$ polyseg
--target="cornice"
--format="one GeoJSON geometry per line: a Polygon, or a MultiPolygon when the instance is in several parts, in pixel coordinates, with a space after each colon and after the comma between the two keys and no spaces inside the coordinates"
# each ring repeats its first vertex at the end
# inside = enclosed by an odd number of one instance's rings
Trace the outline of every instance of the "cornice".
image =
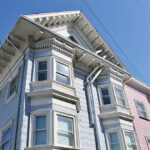
{"type": "Polygon", "coordinates": [[[65,43],[61,42],[55,38],[47,38],[49,39],[45,39],[35,43],[34,44],[31,40],[29,43],[29,47],[34,50],[44,49],[51,48],[56,50],[72,58],[74,57],[75,53],[75,48],[71,47],[65,43]]]}

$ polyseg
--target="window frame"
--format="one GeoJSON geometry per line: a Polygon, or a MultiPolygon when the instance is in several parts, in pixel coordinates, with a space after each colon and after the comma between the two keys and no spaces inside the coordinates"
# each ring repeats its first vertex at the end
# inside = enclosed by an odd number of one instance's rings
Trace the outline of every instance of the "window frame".
{"type": "Polygon", "coordinates": [[[67,86],[73,86],[74,82],[73,81],[73,70],[72,63],[64,60],[60,58],[56,57],[53,57],[53,80],[54,80],[60,84],[67,86]],[[56,80],[57,66],[56,67],[57,63],[57,62],[64,65],[68,67],[69,71],[68,80],[69,78],[69,84],[66,84],[62,82],[56,80]]]}
{"type": "Polygon", "coordinates": [[[150,140],[150,137],[146,136],[145,139],[146,137],[146,142],[149,150],[150,150],[150,143],[148,143],[148,140],[150,140]]]}
{"type": "Polygon", "coordinates": [[[40,82],[46,81],[50,79],[51,75],[50,76],[50,71],[51,67],[50,69],[51,65],[50,67],[51,59],[51,57],[49,56],[42,56],[40,57],[36,57],[34,61],[34,70],[33,81],[40,82]],[[43,61],[47,61],[47,80],[38,81],[40,80],[38,80],[39,66],[39,62],[45,62],[43,61]]]}
{"type": "MultiPolygon", "coordinates": [[[[126,98],[123,87],[113,86],[113,88],[115,99],[116,104],[122,107],[123,107],[127,108],[128,106],[126,99],[126,98]],[[125,105],[121,105],[118,103],[117,96],[115,89],[115,88],[121,90],[124,98],[124,101],[125,105]]],[[[120,97],[119,97],[119,98],[123,99],[120,97]]]]}
{"type": "Polygon", "coordinates": [[[110,104],[112,104],[111,101],[110,92],[109,87],[102,87],[100,89],[101,97],[103,105],[110,105],[108,104],[104,104],[104,99],[102,98],[106,97],[109,97],[110,99],[110,104]],[[103,96],[102,91],[102,89],[106,89],[107,88],[108,90],[108,95],[103,96]]]}
{"type": "Polygon", "coordinates": [[[3,148],[1,147],[9,141],[9,150],[10,148],[11,141],[12,135],[12,121],[9,122],[9,123],[0,130],[0,146],[1,150],[3,148]],[[10,135],[9,140],[8,140],[3,143],[2,142],[3,134],[9,127],[10,129],[10,135]]]}
{"type": "Polygon", "coordinates": [[[135,102],[137,109],[139,117],[144,119],[149,120],[149,118],[147,110],[144,102],[140,101],[136,99],[135,98],[135,102]],[[138,103],[139,103],[143,105],[145,111],[141,111],[145,113],[146,113],[146,117],[141,116],[140,114],[141,110],[139,110],[137,102],[138,103]]]}
{"type": "Polygon", "coordinates": [[[50,130],[52,126],[51,124],[51,120],[50,111],[48,110],[41,110],[39,111],[31,112],[31,116],[29,117],[31,117],[30,126],[30,130],[29,145],[31,147],[40,147],[47,146],[51,144],[52,137],[51,136],[51,130],[50,130]],[[36,145],[35,144],[35,133],[36,121],[36,117],[38,116],[46,116],[46,144],[36,145]]]}
{"type": "MultiPolygon", "coordinates": [[[[134,138],[134,144],[135,142],[134,146],[135,145],[137,150],[138,150],[137,137],[136,139],[135,132],[134,131],[128,130],[123,130],[123,133],[124,137],[123,135],[125,144],[127,150],[128,150],[128,146],[127,148],[128,144],[126,143],[126,139],[125,132],[132,133],[134,138]]],[[[130,144],[131,144],[131,143],[130,142],[130,144]]]]}
{"type": "Polygon", "coordinates": [[[79,135],[79,131],[78,127],[77,123],[78,125],[77,117],[73,115],[67,114],[60,112],[56,112],[55,110],[54,115],[54,120],[53,124],[54,128],[54,140],[55,138],[54,143],[54,145],[57,146],[61,146],[65,148],[80,148],[80,145],[79,138],[80,140],[79,135]],[[73,138],[72,144],[73,142],[73,146],[62,145],[57,143],[57,117],[58,115],[63,117],[67,117],[72,119],[73,120],[73,124],[71,125],[73,125],[72,130],[73,128],[73,136],[72,140],[73,138]]]}

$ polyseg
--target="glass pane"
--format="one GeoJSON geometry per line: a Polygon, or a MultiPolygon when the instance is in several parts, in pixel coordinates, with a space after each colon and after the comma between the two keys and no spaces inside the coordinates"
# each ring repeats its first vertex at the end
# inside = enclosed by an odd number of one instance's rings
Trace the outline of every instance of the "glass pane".
{"type": "Polygon", "coordinates": [[[126,132],[125,131],[125,135],[126,143],[134,143],[134,137],[132,133],[126,132]]]}
{"type": "Polygon", "coordinates": [[[117,133],[110,133],[110,140],[111,144],[114,143],[119,143],[118,137],[117,133]]]}
{"type": "Polygon", "coordinates": [[[123,91],[117,88],[115,88],[115,92],[118,97],[124,98],[123,93],[123,91]]]}
{"type": "Polygon", "coordinates": [[[56,81],[63,82],[61,83],[69,84],[69,78],[66,76],[64,76],[58,73],[56,73],[56,81]]]}
{"type": "Polygon", "coordinates": [[[9,150],[9,142],[6,143],[2,145],[2,150],[9,150]]]}
{"type": "Polygon", "coordinates": [[[137,150],[136,146],[134,145],[129,145],[127,146],[128,150],[137,150]]]}
{"type": "Polygon", "coordinates": [[[103,96],[108,95],[109,95],[109,93],[108,88],[101,88],[101,91],[103,96]]]}
{"type": "Polygon", "coordinates": [[[43,131],[36,131],[35,134],[35,145],[41,145],[46,144],[46,131],[45,130],[43,131]]]}
{"type": "Polygon", "coordinates": [[[12,87],[16,84],[17,80],[17,75],[11,82],[11,87],[12,87]]]}
{"type": "Polygon", "coordinates": [[[150,139],[147,139],[148,144],[150,145],[150,139]]]}
{"type": "Polygon", "coordinates": [[[144,118],[147,118],[147,116],[146,112],[141,111],[140,113],[139,111],[139,115],[144,118]]]}
{"type": "Polygon", "coordinates": [[[138,110],[140,110],[145,111],[144,104],[137,102],[138,110]]]}
{"type": "Polygon", "coordinates": [[[39,62],[39,70],[38,68],[39,71],[43,70],[47,70],[47,61],[42,61],[44,62],[39,62]]]}
{"type": "Polygon", "coordinates": [[[48,80],[47,79],[47,71],[41,71],[43,72],[38,72],[38,81],[48,80]]]}
{"type": "Polygon", "coordinates": [[[78,44],[78,43],[74,36],[72,35],[68,37],[70,38],[68,39],[70,39],[74,42],[78,44]]]}
{"type": "Polygon", "coordinates": [[[103,97],[103,103],[104,105],[109,104],[111,104],[110,97],[108,95],[107,97],[103,97]]]}
{"type": "Polygon", "coordinates": [[[16,90],[16,86],[12,87],[14,88],[10,88],[10,91],[9,96],[11,96],[16,90]]]}
{"type": "Polygon", "coordinates": [[[69,76],[69,67],[58,62],[55,63],[57,63],[57,67],[56,67],[58,72],[62,72],[61,73],[66,75],[69,76]]]}
{"type": "Polygon", "coordinates": [[[73,146],[73,139],[72,134],[60,132],[57,132],[57,143],[61,145],[72,146],[73,146]]]}
{"type": "Polygon", "coordinates": [[[36,129],[46,129],[46,116],[37,116],[36,119],[36,129]]]}
{"type": "Polygon", "coordinates": [[[125,100],[118,97],[117,96],[117,101],[119,105],[123,106],[127,105],[125,103],[125,100]]]}
{"type": "Polygon", "coordinates": [[[11,132],[11,128],[6,129],[3,133],[2,142],[3,143],[8,140],[9,140],[11,132]]]}
{"type": "Polygon", "coordinates": [[[68,131],[72,132],[72,119],[67,117],[57,116],[57,128],[60,130],[67,131],[68,133],[68,131]]]}
{"type": "Polygon", "coordinates": [[[112,144],[111,146],[111,150],[120,150],[120,145],[118,144],[112,144]]]}

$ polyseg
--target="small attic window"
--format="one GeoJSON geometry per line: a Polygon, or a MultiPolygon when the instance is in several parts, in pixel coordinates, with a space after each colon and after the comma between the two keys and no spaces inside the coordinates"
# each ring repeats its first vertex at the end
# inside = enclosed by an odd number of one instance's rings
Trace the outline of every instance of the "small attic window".
{"type": "Polygon", "coordinates": [[[70,34],[69,39],[75,43],[79,44],[79,43],[76,38],[72,35],[71,36],[70,34]]]}

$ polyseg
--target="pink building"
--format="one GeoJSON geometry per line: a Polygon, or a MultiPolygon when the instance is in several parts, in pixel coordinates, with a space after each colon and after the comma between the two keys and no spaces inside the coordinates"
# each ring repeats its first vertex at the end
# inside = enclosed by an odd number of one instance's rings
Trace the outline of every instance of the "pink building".
{"type": "Polygon", "coordinates": [[[140,149],[143,150],[150,150],[150,87],[133,78],[131,78],[125,86],[125,93],[128,101],[129,107],[131,111],[131,115],[134,116],[134,121],[135,131],[137,135],[138,140],[140,149]]]}

